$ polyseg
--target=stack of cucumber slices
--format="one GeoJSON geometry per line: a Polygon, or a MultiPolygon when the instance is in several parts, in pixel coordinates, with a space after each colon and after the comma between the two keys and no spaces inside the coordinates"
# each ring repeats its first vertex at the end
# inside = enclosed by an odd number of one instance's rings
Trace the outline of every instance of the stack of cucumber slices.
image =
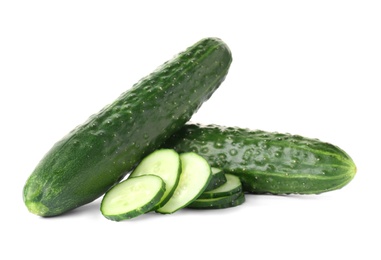
{"type": "Polygon", "coordinates": [[[211,167],[207,161],[201,156],[193,152],[179,153],[172,149],[161,149],[155,151],[144,158],[129,176],[123,181],[112,187],[104,196],[101,203],[101,212],[108,219],[116,221],[120,221],[133,218],[146,213],[154,211],[158,213],[166,214],[170,214],[184,208],[201,209],[219,209],[237,206],[242,204],[245,200],[241,182],[239,178],[233,175],[224,172],[218,168],[211,167]]]}

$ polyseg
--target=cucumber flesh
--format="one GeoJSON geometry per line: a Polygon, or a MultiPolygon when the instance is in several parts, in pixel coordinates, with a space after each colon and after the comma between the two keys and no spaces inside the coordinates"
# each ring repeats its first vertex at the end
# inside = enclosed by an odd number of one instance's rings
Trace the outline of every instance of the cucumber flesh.
{"type": "Polygon", "coordinates": [[[205,159],[199,155],[192,152],[180,154],[180,158],[182,167],[182,171],[180,175],[180,179],[178,184],[173,194],[167,203],[162,207],[156,210],[158,213],[167,214],[173,213],[185,207],[197,198],[205,189],[209,183],[212,175],[211,168],[205,159]]]}
{"type": "Polygon", "coordinates": [[[115,221],[120,221],[133,218],[143,214],[151,210],[160,200],[164,194],[165,190],[165,183],[160,177],[153,175],[143,175],[138,177],[128,178],[114,186],[106,193],[101,202],[101,212],[106,218],[115,221]]]}
{"type": "Polygon", "coordinates": [[[205,199],[198,199],[194,201],[189,205],[188,204],[187,208],[198,209],[221,209],[225,208],[234,207],[243,204],[245,201],[245,195],[243,192],[239,192],[234,194],[222,197],[217,198],[205,199]]]}
{"type": "Polygon", "coordinates": [[[128,178],[135,177],[145,175],[154,175],[158,176],[165,182],[166,188],[165,192],[161,199],[154,208],[158,208],[164,205],[169,199],[172,195],[179,181],[181,170],[181,165],[180,158],[179,154],[172,149],[161,149],[155,151],[144,158],[134,170],[128,178]]]}
{"type": "Polygon", "coordinates": [[[239,178],[238,177],[231,174],[225,174],[227,181],[226,183],[215,189],[210,191],[206,191],[202,193],[199,197],[199,199],[215,198],[227,196],[241,192],[242,192],[242,184],[239,178]]]}
{"type": "Polygon", "coordinates": [[[217,188],[224,184],[227,180],[224,172],[222,169],[214,167],[211,167],[212,173],[212,177],[209,183],[209,184],[205,190],[205,191],[209,191],[217,188]]]}

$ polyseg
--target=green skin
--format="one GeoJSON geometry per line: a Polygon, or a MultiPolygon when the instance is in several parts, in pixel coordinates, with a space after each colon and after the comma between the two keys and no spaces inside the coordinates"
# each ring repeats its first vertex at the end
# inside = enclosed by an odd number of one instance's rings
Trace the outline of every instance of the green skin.
{"type": "Polygon", "coordinates": [[[227,182],[214,190],[208,191],[203,192],[198,198],[199,199],[210,199],[228,196],[241,192],[242,192],[242,184],[239,178],[236,176],[229,174],[227,174],[227,182]]]}
{"type": "Polygon", "coordinates": [[[208,185],[204,191],[209,191],[217,188],[224,184],[227,180],[225,174],[222,170],[218,170],[218,172],[214,173],[212,173],[212,177],[208,185]]]}
{"type": "Polygon", "coordinates": [[[338,147],[325,142],[296,135],[273,133],[263,131],[213,125],[204,126],[197,124],[187,124],[164,143],[163,147],[172,148],[179,152],[193,151],[203,156],[213,167],[217,167],[237,176],[241,179],[244,190],[249,193],[264,194],[317,194],[342,188],[352,180],[356,172],[356,166],[348,154],[338,147]]]}
{"type": "Polygon", "coordinates": [[[30,212],[42,216],[52,216],[59,215],[92,201],[103,195],[109,189],[123,178],[144,156],[158,148],[162,142],[182,127],[219,86],[224,80],[232,61],[231,52],[224,42],[216,38],[207,38],[200,41],[161,66],[155,71],[135,84],[131,89],[124,93],[112,103],[90,118],[84,123],[77,127],[52,147],[39,163],[25,184],[23,192],[24,201],[30,212]]]}
{"type": "Polygon", "coordinates": [[[242,192],[237,192],[237,193],[230,195],[222,197],[216,198],[202,199],[198,199],[194,201],[189,205],[188,204],[187,208],[198,209],[221,209],[225,208],[234,207],[243,204],[245,201],[245,194],[242,192]]]}

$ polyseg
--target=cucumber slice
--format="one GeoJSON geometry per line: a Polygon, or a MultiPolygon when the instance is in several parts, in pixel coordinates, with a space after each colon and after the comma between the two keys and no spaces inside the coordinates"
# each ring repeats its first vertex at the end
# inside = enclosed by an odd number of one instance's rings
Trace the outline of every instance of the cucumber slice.
{"type": "Polygon", "coordinates": [[[180,154],[180,158],[182,167],[182,171],[180,175],[180,179],[178,184],[173,194],[167,203],[162,207],[156,210],[158,213],[167,214],[174,213],[180,209],[185,207],[197,198],[205,189],[209,183],[212,175],[211,172],[211,168],[205,159],[199,155],[193,152],[186,153],[180,154]]]}
{"type": "Polygon", "coordinates": [[[161,149],[153,152],[144,158],[134,170],[129,177],[135,177],[145,175],[155,175],[161,177],[165,184],[166,189],[164,194],[161,199],[153,209],[154,210],[162,206],[169,200],[173,193],[178,183],[180,177],[181,169],[181,165],[180,158],[179,154],[172,149],[161,149]]]}
{"type": "Polygon", "coordinates": [[[209,191],[215,189],[219,187],[227,181],[224,171],[222,169],[214,167],[211,167],[212,173],[212,177],[209,183],[209,184],[205,190],[205,191],[209,191]]]}
{"type": "Polygon", "coordinates": [[[237,176],[230,174],[225,174],[227,180],[228,181],[219,187],[213,190],[203,192],[199,197],[199,199],[214,198],[222,197],[234,194],[242,191],[242,184],[240,180],[237,176]]]}
{"type": "Polygon", "coordinates": [[[160,200],[164,194],[165,190],[165,183],[160,177],[153,175],[143,175],[136,177],[128,178],[114,186],[106,193],[101,202],[101,212],[106,218],[115,221],[119,221],[134,218],[151,210],[160,200]]]}
{"type": "Polygon", "coordinates": [[[243,192],[239,192],[234,194],[222,197],[217,198],[205,199],[197,199],[187,206],[187,208],[196,209],[221,209],[225,208],[234,207],[243,204],[245,201],[245,196],[243,192]]]}

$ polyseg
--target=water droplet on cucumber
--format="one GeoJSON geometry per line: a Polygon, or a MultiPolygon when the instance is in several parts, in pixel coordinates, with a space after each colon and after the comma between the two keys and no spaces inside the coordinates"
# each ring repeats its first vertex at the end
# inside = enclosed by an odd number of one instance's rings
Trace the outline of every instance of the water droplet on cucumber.
{"type": "Polygon", "coordinates": [[[230,155],[233,156],[237,155],[238,153],[239,152],[235,149],[231,149],[229,152],[230,155]]]}

